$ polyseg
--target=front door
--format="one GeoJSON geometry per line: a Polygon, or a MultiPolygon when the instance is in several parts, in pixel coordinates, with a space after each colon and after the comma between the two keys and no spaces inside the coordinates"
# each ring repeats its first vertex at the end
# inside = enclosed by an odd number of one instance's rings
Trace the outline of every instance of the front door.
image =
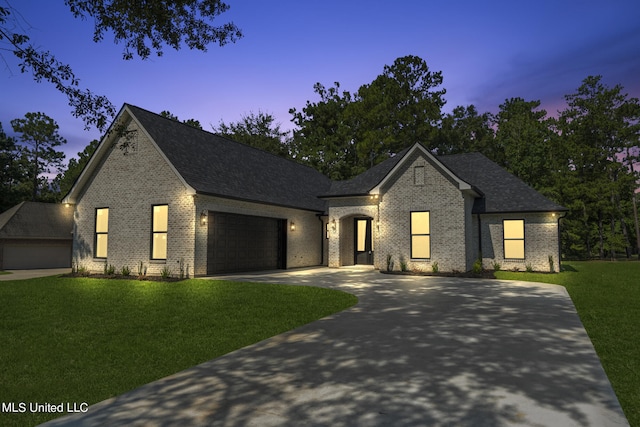
{"type": "Polygon", "coordinates": [[[373,249],[372,228],[371,230],[372,220],[369,218],[356,218],[354,223],[355,237],[354,247],[355,249],[355,264],[366,264],[370,265],[373,264],[373,249]]]}

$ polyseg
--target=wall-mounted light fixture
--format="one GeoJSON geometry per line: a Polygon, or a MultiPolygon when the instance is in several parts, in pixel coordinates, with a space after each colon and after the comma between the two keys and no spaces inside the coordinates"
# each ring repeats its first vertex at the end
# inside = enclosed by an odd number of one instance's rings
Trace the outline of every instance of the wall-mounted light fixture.
{"type": "Polygon", "coordinates": [[[295,223],[294,222],[290,222],[290,229],[291,231],[295,231],[296,229],[295,223]]]}
{"type": "Polygon", "coordinates": [[[200,221],[201,225],[206,225],[207,223],[208,216],[208,212],[205,210],[203,210],[200,215],[200,221]]]}
{"type": "Polygon", "coordinates": [[[334,232],[335,232],[337,228],[337,224],[335,218],[334,218],[331,223],[331,227],[333,231],[334,232]]]}

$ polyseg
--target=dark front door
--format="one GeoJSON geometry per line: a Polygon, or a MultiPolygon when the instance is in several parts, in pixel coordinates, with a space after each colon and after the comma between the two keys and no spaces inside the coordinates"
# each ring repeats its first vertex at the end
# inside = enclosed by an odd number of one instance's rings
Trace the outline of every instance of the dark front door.
{"type": "Polygon", "coordinates": [[[354,223],[355,239],[354,245],[355,251],[355,264],[366,264],[370,265],[373,264],[373,254],[372,233],[371,226],[373,221],[369,218],[356,218],[354,223]]]}
{"type": "Polygon", "coordinates": [[[280,219],[216,212],[209,212],[209,226],[207,250],[207,274],[211,274],[285,268],[286,252],[286,233],[285,220],[280,219]]]}

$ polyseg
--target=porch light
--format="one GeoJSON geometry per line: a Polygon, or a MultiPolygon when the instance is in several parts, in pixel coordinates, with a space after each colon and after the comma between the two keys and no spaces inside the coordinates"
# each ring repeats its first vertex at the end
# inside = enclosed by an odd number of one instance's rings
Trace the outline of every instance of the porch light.
{"type": "Polygon", "coordinates": [[[335,218],[334,218],[331,223],[331,227],[334,232],[336,231],[337,227],[336,221],[335,218]]]}
{"type": "Polygon", "coordinates": [[[200,219],[201,225],[206,225],[207,223],[208,212],[205,210],[203,211],[202,211],[200,215],[200,219]]]}
{"type": "Polygon", "coordinates": [[[295,231],[296,227],[294,222],[291,222],[290,225],[290,229],[291,231],[295,231]]]}

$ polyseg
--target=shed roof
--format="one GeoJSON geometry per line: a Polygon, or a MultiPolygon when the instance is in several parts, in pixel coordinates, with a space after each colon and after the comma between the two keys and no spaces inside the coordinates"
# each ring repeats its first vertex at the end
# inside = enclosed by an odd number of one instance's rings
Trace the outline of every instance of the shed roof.
{"type": "Polygon", "coordinates": [[[64,205],[56,203],[28,202],[22,202],[0,214],[0,238],[5,239],[72,239],[73,221],[73,209],[68,209],[64,205]]]}

